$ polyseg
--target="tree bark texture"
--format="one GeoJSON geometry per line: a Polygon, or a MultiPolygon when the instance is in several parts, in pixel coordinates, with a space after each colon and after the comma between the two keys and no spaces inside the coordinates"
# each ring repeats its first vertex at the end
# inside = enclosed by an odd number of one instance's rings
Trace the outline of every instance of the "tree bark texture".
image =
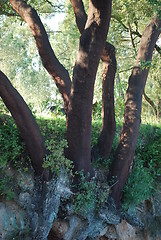
{"type": "Polygon", "coordinates": [[[118,146],[114,160],[111,165],[110,172],[110,178],[115,177],[115,184],[112,189],[112,196],[117,206],[119,206],[123,188],[129,175],[130,167],[133,161],[139,130],[141,119],[142,96],[148,75],[150,64],[148,67],[147,64],[152,60],[152,56],[155,45],[161,31],[161,21],[156,14],[151,20],[147,27],[145,29],[142,35],[140,44],[134,68],[131,75],[129,79],[128,88],[126,94],[124,116],[124,120],[118,146]]]}
{"type": "MultiPolygon", "coordinates": [[[[114,100],[114,82],[116,70],[116,66],[115,49],[110,43],[106,42],[101,55],[101,59],[103,63],[102,85],[102,111],[103,119],[102,130],[97,144],[92,150],[92,159],[94,160],[98,157],[107,158],[110,154],[115,133],[116,125],[115,121],[114,100]]],[[[82,0],[76,0],[78,1],[71,0],[71,2],[74,12],[76,20],[77,25],[80,32],[81,33],[83,32],[87,18],[87,17],[82,0]]]]}
{"type": "Polygon", "coordinates": [[[48,39],[48,36],[42,23],[36,11],[30,5],[26,4],[26,2],[22,0],[10,0],[10,2],[12,6],[15,10],[29,26],[32,32],[35,39],[36,45],[43,64],[46,69],[55,81],[56,84],[59,90],[59,91],[62,95],[64,103],[65,111],[67,114],[67,111],[69,99],[71,88],[71,82],[68,71],[64,68],[64,66],[60,63],[56,57],[48,39]]]}
{"type": "Polygon", "coordinates": [[[73,81],[69,106],[68,111],[67,131],[68,147],[66,154],[69,159],[73,160],[76,171],[84,170],[85,175],[88,171],[92,176],[92,170],[90,165],[91,151],[91,124],[92,108],[93,96],[94,84],[98,66],[102,51],[104,46],[108,31],[111,13],[111,1],[101,1],[89,1],[89,13],[87,21],[84,29],[80,38],[79,50],[74,68],[73,77],[73,81]]]}
{"type": "Polygon", "coordinates": [[[115,119],[114,98],[114,82],[116,70],[116,66],[115,49],[112,45],[106,42],[101,58],[103,62],[102,86],[102,114],[103,119],[102,130],[100,135],[98,139],[97,147],[98,147],[99,154],[103,159],[108,158],[111,152],[113,141],[115,135],[116,125],[115,119]]]}
{"type": "Polygon", "coordinates": [[[23,139],[25,143],[29,153],[31,157],[32,165],[36,175],[40,177],[43,173],[43,169],[42,164],[43,164],[43,160],[46,154],[46,150],[45,148],[43,139],[39,128],[30,110],[27,105],[23,99],[17,91],[12,85],[6,76],[0,70],[0,95],[2,98],[7,108],[8,108],[12,115],[18,128],[23,139]]]}
{"type": "Polygon", "coordinates": [[[73,84],[71,90],[71,83],[68,72],[65,69],[59,62],[54,53],[49,42],[46,32],[42,23],[35,10],[23,0],[10,0],[11,5],[26,22],[27,22],[31,29],[36,42],[37,47],[44,66],[52,77],[53,77],[59,90],[63,97],[66,113],[68,109],[68,104],[70,100],[69,112],[67,118],[67,137],[69,146],[67,155],[69,159],[73,160],[77,170],[84,168],[86,173],[90,167],[90,162],[86,161],[90,157],[89,148],[91,136],[91,117],[93,93],[94,83],[100,57],[101,52],[107,35],[111,13],[111,1],[89,1],[89,12],[88,21],[85,12],[80,12],[79,10],[84,8],[82,1],[78,1],[80,8],[74,8],[78,13],[77,23],[81,22],[79,30],[83,32],[80,41],[80,47],[73,75],[73,84]],[[78,162],[82,162],[79,165],[78,162]],[[84,26],[86,22],[86,26],[84,26]]]}

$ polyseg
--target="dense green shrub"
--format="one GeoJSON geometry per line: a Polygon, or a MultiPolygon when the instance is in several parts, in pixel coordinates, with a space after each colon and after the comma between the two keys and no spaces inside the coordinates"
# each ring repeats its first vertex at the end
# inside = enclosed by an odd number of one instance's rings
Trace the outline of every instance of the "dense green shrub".
{"type": "Polygon", "coordinates": [[[8,162],[16,167],[21,166],[21,162],[23,158],[24,150],[24,145],[22,140],[20,137],[19,132],[12,118],[8,117],[2,124],[1,122],[0,131],[0,169],[5,169],[8,162]]]}
{"type": "MultiPolygon", "coordinates": [[[[160,126],[156,127],[149,124],[141,124],[139,137],[137,144],[134,169],[130,176],[124,189],[124,197],[123,199],[124,207],[135,206],[152,195],[155,191],[157,178],[161,175],[161,130],[160,126]]],[[[19,171],[27,171],[31,163],[26,150],[13,119],[9,116],[3,114],[1,117],[2,121],[0,123],[0,195],[6,195],[9,200],[13,195],[13,190],[11,184],[12,179],[8,177],[5,173],[7,166],[14,166],[19,171]]],[[[66,126],[66,121],[65,116],[55,116],[46,118],[42,117],[37,120],[43,135],[46,140],[46,146],[49,152],[44,163],[44,167],[49,167],[54,174],[59,175],[62,167],[68,171],[68,173],[72,174],[72,162],[64,157],[64,147],[68,146],[65,140],[66,126]]],[[[82,179],[79,188],[78,194],[75,195],[74,205],[77,211],[81,211],[82,207],[86,209],[100,204],[98,199],[102,202],[105,199],[104,192],[100,193],[103,197],[97,198],[98,194],[97,186],[95,182],[86,182],[82,179]],[[86,206],[83,206],[84,202],[86,206]]],[[[113,151],[109,159],[105,160],[103,163],[98,161],[97,168],[104,169],[108,168],[109,163],[112,159],[117,146],[121,127],[117,124],[115,137],[113,145],[113,151]]],[[[94,146],[97,142],[98,137],[100,133],[102,123],[100,117],[94,118],[92,128],[92,146],[94,146]]]]}
{"type": "Polygon", "coordinates": [[[20,171],[25,170],[27,165],[26,164],[27,155],[26,154],[24,149],[24,145],[21,139],[17,128],[12,118],[6,115],[2,116],[1,117],[2,121],[0,127],[0,195],[3,196],[5,195],[8,200],[12,199],[14,194],[12,186],[12,180],[13,182],[12,176],[7,176],[6,172],[10,167],[11,166],[16,168],[20,171]]]}
{"type": "Polygon", "coordinates": [[[54,173],[56,176],[60,176],[61,170],[63,169],[68,173],[72,175],[72,167],[73,169],[72,161],[68,160],[64,155],[64,148],[67,147],[67,141],[65,140],[61,140],[58,144],[58,142],[52,139],[46,141],[46,146],[49,153],[44,161],[43,166],[45,168],[49,168],[53,174],[54,173]]]}
{"type": "Polygon", "coordinates": [[[100,183],[95,181],[95,179],[91,179],[90,181],[86,181],[86,177],[84,176],[82,172],[81,172],[77,174],[81,175],[80,176],[80,180],[76,187],[77,188],[77,192],[75,194],[73,198],[73,205],[75,212],[81,214],[85,216],[89,211],[93,210],[97,210],[105,203],[108,198],[109,191],[110,189],[108,185],[106,184],[104,184],[100,185],[100,183]]]}
{"type": "Polygon", "coordinates": [[[127,183],[124,189],[123,205],[125,209],[130,206],[134,206],[133,207],[137,205],[144,200],[148,199],[153,193],[154,195],[157,188],[156,183],[157,179],[161,174],[161,129],[158,127],[154,127],[148,124],[149,125],[142,125],[140,129],[140,134],[138,139],[136,152],[135,163],[134,168],[128,179],[127,183]]]}

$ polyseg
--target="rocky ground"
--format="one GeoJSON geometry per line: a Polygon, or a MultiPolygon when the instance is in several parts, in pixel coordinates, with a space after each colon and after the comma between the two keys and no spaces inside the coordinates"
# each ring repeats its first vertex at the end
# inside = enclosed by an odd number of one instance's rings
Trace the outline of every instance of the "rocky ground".
{"type": "Polygon", "coordinates": [[[70,190],[68,178],[63,174],[56,180],[52,180],[46,184],[40,179],[33,179],[32,174],[14,172],[10,169],[8,171],[8,175],[14,174],[15,178],[13,184],[15,194],[13,200],[9,201],[4,198],[0,198],[0,239],[5,240],[17,239],[22,240],[38,239],[39,240],[88,240],[92,239],[97,240],[104,240],[108,239],[115,240],[161,240],[161,191],[158,190],[157,194],[144,202],[134,209],[130,209],[126,212],[118,214],[114,207],[107,201],[99,210],[91,209],[85,214],[76,214],[72,206],[71,201],[73,197],[72,191],[70,190]]]}

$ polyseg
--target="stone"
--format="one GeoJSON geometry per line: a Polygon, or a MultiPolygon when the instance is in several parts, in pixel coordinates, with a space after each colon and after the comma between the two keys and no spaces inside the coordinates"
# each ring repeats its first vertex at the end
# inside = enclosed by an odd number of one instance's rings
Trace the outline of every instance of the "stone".
{"type": "Polygon", "coordinates": [[[54,221],[52,228],[48,237],[48,240],[53,240],[55,239],[59,240],[63,239],[63,238],[65,234],[68,230],[69,229],[69,225],[67,221],[59,219],[55,220],[57,221],[54,221]]]}
{"type": "Polygon", "coordinates": [[[27,221],[27,216],[24,210],[19,207],[18,205],[13,202],[9,201],[11,202],[0,203],[0,239],[14,239],[15,236],[24,236],[24,235],[27,231],[28,228],[29,230],[29,221],[27,221]]]}
{"type": "Polygon", "coordinates": [[[119,240],[135,240],[137,239],[136,232],[135,228],[128,223],[124,220],[122,220],[121,223],[119,223],[116,227],[116,229],[119,240]]]}
{"type": "Polygon", "coordinates": [[[17,173],[17,185],[20,187],[21,191],[29,191],[31,192],[34,188],[34,181],[31,173],[27,173],[21,172],[22,173],[17,173]]]}
{"type": "Polygon", "coordinates": [[[105,237],[106,235],[107,239],[113,239],[113,240],[118,238],[118,235],[117,234],[115,225],[108,225],[106,228],[106,232],[105,237]]]}

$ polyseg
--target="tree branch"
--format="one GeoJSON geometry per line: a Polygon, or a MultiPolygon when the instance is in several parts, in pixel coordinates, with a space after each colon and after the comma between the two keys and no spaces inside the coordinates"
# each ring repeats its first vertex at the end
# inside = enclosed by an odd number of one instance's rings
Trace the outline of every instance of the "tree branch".
{"type": "MultiPolygon", "coordinates": [[[[119,17],[119,14],[118,16],[114,15],[113,15],[111,17],[121,24],[127,32],[128,30],[129,32],[129,28],[123,23],[119,17]]],[[[136,31],[132,31],[131,29],[131,34],[134,35],[138,36],[140,39],[142,36],[136,27],[136,31]]],[[[161,48],[156,44],[155,43],[155,48],[157,52],[161,55],[161,48]]],[[[135,24],[136,26],[136,23],[135,24]]]]}
{"type": "Polygon", "coordinates": [[[151,62],[153,53],[155,46],[157,40],[161,31],[161,21],[156,14],[151,20],[145,29],[142,35],[134,67],[131,75],[128,82],[128,88],[126,94],[125,105],[123,126],[120,135],[118,147],[113,161],[110,167],[109,176],[110,181],[115,178],[115,181],[118,183],[112,188],[112,192],[111,194],[117,206],[119,207],[122,195],[122,191],[124,186],[129,175],[131,165],[132,165],[136,147],[141,119],[142,97],[145,86],[147,79],[150,66],[141,67],[141,61],[144,63],[151,62]]]}
{"type": "Polygon", "coordinates": [[[59,11],[64,12],[63,10],[64,6],[63,4],[61,5],[62,4],[58,5],[54,5],[51,1],[47,0],[45,0],[50,6],[51,4],[51,7],[59,9],[59,11]]]}
{"type": "Polygon", "coordinates": [[[3,72],[0,71],[0,95],[2,98],[6,106],[11,113],[20,132],[21,136],[25,143],[29,153],[31,157],[32,165],[36,175],[41,176],[43,173],[43,160],[46,154],[46,150],[44,145],[44,141],[41,134],[40,130],[30,110],[25,102],[21,96],[13,86],[3,72]]]}
{"type": "Polygon", "coordinates": [[[132,45],[135,52],[136,55],[137,53],[134,41],[131,27],[130,23],[128,23],[129,27],[129,32],[131,40],[132,45]]]}
{"type": "Polygon", "coordinates": [[[32,32],[36,42],[37,48],[39,52],[42,62],[44,66],[48,72],[52,77],[54,79],[59,91],[62,95],[66,112],[67,112],[67,108],[69,100],[70,93],[71,87],[71,82],[68,71],[64,68],[64,66],[60,63],[56,57],[48,39],[48,37],[45,29],[35,9],[34,9],[24,1],[22,0],[10,0],[10,2],[12,6],[17,12],[26,22],[29,26],[32,32]]]}
{"type": "Polygon", "coordinates": [[[80,33],[82,33],[84,29],[87,19],[87,14],[86,14],[82,0],[70,0],[71,2],[71,4],[73,8],[76,20],[76,23],[80,33]]]}
{"type": "Polygon", "coordinates": [[[146,95],[145,90],[143,93],[145,99],[152,108],[154,113],[155,118],[157,119],[158,114],[157,113],[157,109],[153,101],[146,95]]]}
{"type": "Polygon", "coordinates": [[[8,17],[14,17],[19,16],[19,15],[15,13],[11,13],[3,11],[0,11],[0,15],[4,15],[8,17]]]}

